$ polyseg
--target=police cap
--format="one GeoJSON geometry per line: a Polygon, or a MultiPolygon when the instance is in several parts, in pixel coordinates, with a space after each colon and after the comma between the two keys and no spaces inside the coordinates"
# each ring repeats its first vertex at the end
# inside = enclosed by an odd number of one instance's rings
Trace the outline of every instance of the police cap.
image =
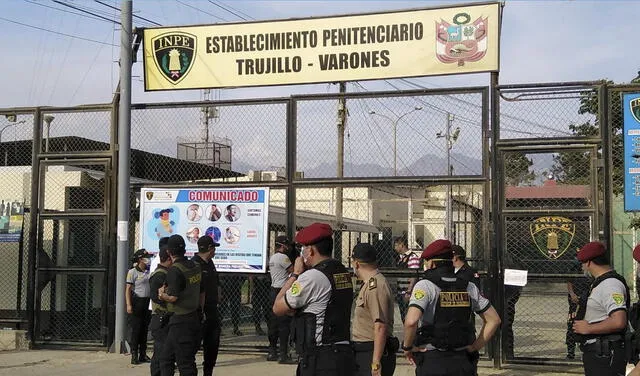
{"type": "Polygon", "coordinates": [[[446,258],[452,258],[452,249],[452,245],[450,241],[445,239],[439,239],[434,241],[427,246],[422,253],[421,258],[428,260],[435,258],[442,255],[449,254],[450,257],[446,258]]]}
{"type": "Polygon", "coordinates": [[[312,245],[317,243],[326,238],[331,238],[333,233],[330,225],[323,223],[318,223],[316,222],[304,228],[297,233],[295,237],[295,241],[300,244],[305,245],[312,245]]]}
{"type": "Polygon", "coordinates": [[[599,256],[604,255],[606,251],[603,243],[599,242],[590,242],[585,245],[580,249],[578,251],[577,255],[577,259],[582,263],[589,261],[599,256]]]}
{"type": "Polygon", "coordinates": [[[138,250],[133,254],[132,259],[135,263],[136,262],[141,259],[147,257],[152,257],[154,256],[145,249],[143,248],[138,250]]]}
{"type": "Polygon", "coordinates": [[[212,237],[207,235],[200,237],[197,242],[198,248],[198,252],[202,253],[207,252],[208,252],[211,246],[216,247],[220,246],[220,244],[214,241],[212,237]]]}
{"type": "Polygon", "coordinates": [[[185,241],[181,235],[176,234],[171,236],[170,235],[167,245],[168,250],[173,254],[184,254],[186,247],[185,241]]]}
{"type": "Polygon", "coordinates": [[[352,258],[368,264],[373,264],[377,262],[376,255],[376,250],[371,244],[367,243],[358,243],[353,249],[352,258]]]}

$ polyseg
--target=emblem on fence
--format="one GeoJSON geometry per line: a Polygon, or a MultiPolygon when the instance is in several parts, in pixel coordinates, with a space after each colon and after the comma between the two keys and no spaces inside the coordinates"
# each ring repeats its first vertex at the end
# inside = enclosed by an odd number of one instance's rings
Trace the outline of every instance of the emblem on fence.
{"type": "Polygon", "coordinates": [[[467,13],[458,13],[453,18],[453,25],[444,20],[436,23],[436,55],[439,61],[448,64],[457,62],[459,66],[464,66],[466,61],[473,62],[478,61],[484,57],[487,51],[487,40],[488,18],[484,18],[480,17],[471,23],[471,16],[467,13]]]}
{"type": "Polygon", "coordinates": [[[629,101],[630,111],[632,115],[638,123],[639,121],[640,123],[640,98],[636,98],[629,101]]]}
{"type": "Polygon", "coordinates": [[[550,259],[556,259],[563,255],[572,243],[575,233],[576,226],[571,219],[558,216],[547,216],[536,218],[530,226],[530,230],[534,243],[539,251],[545,256],[550,259]]]}
{"type": "Polygon", "coordinates": [[[194,35],[182,32],[173,32],[160,35],[152,39],[153,53],[154,60],[158,69],[168,81],[173,84],[177,84],[184,79],[192,68],[196,50],[196,38],[194,35]]]}

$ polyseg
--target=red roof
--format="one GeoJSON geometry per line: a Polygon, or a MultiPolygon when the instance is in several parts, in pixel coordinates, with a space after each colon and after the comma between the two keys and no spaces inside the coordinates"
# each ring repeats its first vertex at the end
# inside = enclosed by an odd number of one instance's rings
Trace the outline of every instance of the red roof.
{"type": "Polygon", "coordinates": [[[591,192],[590,186],[586,185],[557,185],[556,180],[546,180],[543,186],[532,187],[524,186],[526,187],[507,186],[505,192],[505,199],[555,199],[590,198],[591,192]]]}

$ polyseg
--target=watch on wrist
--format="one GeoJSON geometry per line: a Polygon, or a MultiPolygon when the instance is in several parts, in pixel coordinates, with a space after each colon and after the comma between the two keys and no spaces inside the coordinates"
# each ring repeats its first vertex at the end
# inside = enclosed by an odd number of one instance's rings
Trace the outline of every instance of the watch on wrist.
{"type": "Polygon", "coordinates": [[[294,273],[290,273],[289,278],[293,277],[297,279],[299,276],[299,274],[294,273]]]}
{"type": "Polygon", "coordinates": [[[371,369],[372,371],[376,371],[380,370],[380,363],[378,362],[372,362],[371,365],[371,369]]]}
{"type": "Polygon", "coordinates": [[[404,346],[404,343],[403,346],[400,348],[404,351],[411,351],[413,348],[413,346],[404,346]]]}

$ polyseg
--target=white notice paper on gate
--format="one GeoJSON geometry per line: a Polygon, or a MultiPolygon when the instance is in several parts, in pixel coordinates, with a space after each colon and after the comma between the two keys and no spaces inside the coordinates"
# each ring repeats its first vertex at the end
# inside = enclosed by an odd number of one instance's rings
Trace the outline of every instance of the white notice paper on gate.
{"type": "Polygon", "coordinates": [[[525,286],[527,283],[527,278],[528,270],[504,269],[504,285],[521,286],[525,286]]]}

